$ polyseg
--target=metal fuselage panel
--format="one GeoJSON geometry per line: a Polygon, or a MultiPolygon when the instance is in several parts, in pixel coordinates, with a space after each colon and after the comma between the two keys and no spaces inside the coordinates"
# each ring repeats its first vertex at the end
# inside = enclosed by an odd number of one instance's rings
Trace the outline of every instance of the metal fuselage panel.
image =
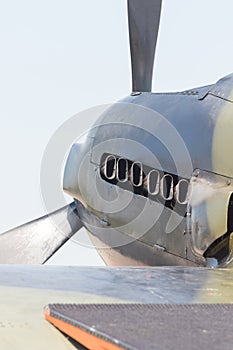
{"type": "MultiPolygon", "coordinates": [[[[181,211],[168,205],[139,194],[129,187],[119,186],[115,183],[105,181],[101,175],[103,168],[102,160],[104,154],[114,155],[120,159],[126,159],[163,172],[167,174],[172,174],[173,178],[191,180],[194,169],[201,169],[208,173],[216,173],[233,179],[233,165],[230,159],[228,149],[232,150],[233,142],[232,134],[233,128],[233,105],[231,101],[232,90],[228,78],[225,93],[230,98],[224,98],[216,93],[212,87],[204,88],[183,93],[159,94],[143,93],[135,96],[131,96],[110,107],[100,118],[96,123],[87,138],[85,154],[78,152],[74,145],[73,156],[69,157],[64,182],[64,189],[81,203],[86,210],[97,218],[102,226],[100,234],[93,223],[86,218],[88,229],[96,238],[115,249],[134,242],[141,242],[149,247],[155,247],[174,256],[174,265],[176,257],[189,260],[205,266],[205,259],[201,257],[206,245],[200,244],[200,257],[196,256],[192,244],[196,233],[200,238],[203,232],[190,232],[197,222],[187,223],[187,208],[181,211]],[[78,179],[75,184],[70,185],[69,178],[75,172],[79,174],[78,179]],[[120,232],[126,239],[119,238],[115,232],[120,232]],[[226,137],[223,139],[224,129],[226,137]]],[[[226,215],[231,188],[222,195],[221,204],[223,204],[216,229],[211,222],[214,212],[218,206],[213,204],[217,197],[215,193],[209,200],[205,195],[200,204],[205,227],[203,236],[208,245],[227,231],[226,215]],[[210,240],[205,238],[212,227],[214,233],[210,240]]],[[[127,255],[127,249],[124,249],[123,255],[127,255]]]]}

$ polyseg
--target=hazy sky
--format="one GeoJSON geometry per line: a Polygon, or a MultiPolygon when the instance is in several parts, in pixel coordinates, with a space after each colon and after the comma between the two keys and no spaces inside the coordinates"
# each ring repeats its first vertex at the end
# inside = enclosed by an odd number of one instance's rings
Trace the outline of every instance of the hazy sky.
{"type": "MultiPolygon", "coordinates": [[[[78,112],[99,104],[111,103],[129,94],[131,89],[130,62],[126,8],[126,0],[20,0],[0,1],[0,109],[1,123],[0,134],[1,156],[1,203],[1,211],[0,232],[44,214],[44,210],[40,194],[40,165],[44,150],[50,138],[59,126],[69,118],[78,112]]],[[[164,0],[160,31],[157,50],[154,80],[154,91],[175,91],[212,83],[233,71],[233,48],[231,40],[233,29],[233,2],[229,0],[164,0]]],[[[94,264],[99,262],[92,249],[84,249],[70,243],[58,256],[56,262],[94,264]]],[[[85,121],[79,120],[82,125],[85,121]]]]}

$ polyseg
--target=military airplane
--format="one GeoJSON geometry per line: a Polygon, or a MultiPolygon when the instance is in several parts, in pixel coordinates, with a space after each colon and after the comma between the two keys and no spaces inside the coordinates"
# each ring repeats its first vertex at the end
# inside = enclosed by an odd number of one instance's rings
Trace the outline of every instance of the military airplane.
{"type": "Polygon", "coordinates": [[[95,123],[71,148],[65,167],[63,189],[74,199],[72,203],[44,217],[0,235],[0,262],[7,264],[43,264],[68,240],[84,226],[99,253],[107,265],[135,265],[129,268],[123,267],[98,269],[70,267],[0,265],[0,294],[1,298],[0,337],[1,349],[39,348],[77,349],[110,350],[174,349],[232,348],[231,324],[232,312],[232,270],[219,268],[231,266],[232,258],[233,205],[233,165],[231,161],[233,96],[232,91],[233,76],[227,76],[215,84],[176,93],[151,93],[151,87],[153,66],[162,4],[162,0],[128,0],[129,26],[132,66],[132,94],[107,108],[95,123]],[[43,317],[63,333],[60,333],[43,320],[42,307],[47,305],[43,317]],[[66,334],[71,343],[61,335],[66,334]]]}
{"type": "Polygon", "coordinates": [[[233,201],[233,165],[231,159],[232,137],[232,75],[223,78],[215,84],[175,93],[151,93],[154,59],[159,27],[162,2],[149,0],[142,4],[140,1],[128,0],[129,30],[132,67],[132,91],[131,95],[107,108],[99,117],[94,125],[72,147],[66,163],[63,184],[64,191],[74,198],[73,203],[47,216],[3,234],[0,239],[1,263],[44,263],[75,233],[83,226],[87,229],[94,244],[106,264],[111,265],[147,265],[228,266],[232,259],[233,201]],[[52,219],[58,222],[57,226],[53,224],[42,234],[45,222],[52,219]],[[13,254],[8,254],[9,248],[13,254]]]}

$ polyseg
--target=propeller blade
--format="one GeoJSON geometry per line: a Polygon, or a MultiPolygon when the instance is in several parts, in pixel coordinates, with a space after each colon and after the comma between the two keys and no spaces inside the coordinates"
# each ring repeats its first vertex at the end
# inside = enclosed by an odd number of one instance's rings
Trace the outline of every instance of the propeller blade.
{"type": "Polygon", "coordinates": [[[74,202],[52,213],[14,229],[0,235],[0,263],[9,264],[42,264],[48,260],[59,248],[81,228],[82,224],[77,214],[75,204],[74,202]]]}
{"type": "Polygon", "coordinates": [[[128,0],[128,8],[129,30],[131,53],[132,75],[132,86],[133,92],[150,92],[152,87],[152,81],[154,61],[155,52],[159,28],[162,0],[128,0]]]}

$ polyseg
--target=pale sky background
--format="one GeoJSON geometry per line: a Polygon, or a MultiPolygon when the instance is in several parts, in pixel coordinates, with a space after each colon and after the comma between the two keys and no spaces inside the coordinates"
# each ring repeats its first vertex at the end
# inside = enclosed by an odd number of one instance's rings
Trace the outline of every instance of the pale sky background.
{"type": "MultiPolygon", "coordinates": [[[[126,7],[126,0],[10,0],[6,1],[0,0],[0,110],[1,126],[0,130],[1,164],[0,181],[1,209],[0,232],[45,214],[40,194],[40,165],[44,150],[50,138],[59,126],[72,116],[80,111],[100,104],[111,103],[129,94],[131,90],[130,62],[126,7]]],[[[233,71],[233,47],[232,43],[233,23],[233,0],[164,0],[160,31],[157,49],[154,79],[154,91],[176,91],[212,83],[233,71]]],[[[84,248],[69,242],[54,259],[53,263],[97,265],[102,263],[93,249],[84,248]]]]}

